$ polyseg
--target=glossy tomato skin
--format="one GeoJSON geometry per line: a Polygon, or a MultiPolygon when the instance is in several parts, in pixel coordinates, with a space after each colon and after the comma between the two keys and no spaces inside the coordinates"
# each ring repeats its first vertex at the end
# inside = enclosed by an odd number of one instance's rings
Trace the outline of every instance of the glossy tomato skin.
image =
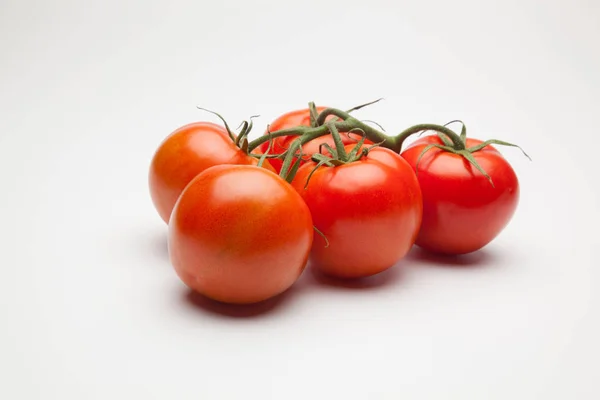
{"type": "Polygon", "coordinates": [[[293,284],[305,268],[313,238],[312,218],[306,205],[290,185],[273,172],[255,166],[222,165],[209,168],[195,178],[185,189],[176,204],[169,225],[169,250],[171,261],[178,275],[187,286],[208,297],[221,302],[242,304],[258,302],[280,294],[293,284]]]}
{"type": "MultiPolygon", "coordinates": [[[[519,198],[519,185],[517,177],[512,167],[495,148],[490,146],[472,154],[478,163],[492,178],[494,186],[463,157],[434,148],[427,152],[419,162],[417,176],[422,189],[424,206],[422,226],[416,244],[426,250],[437,253],[455,255],[473,252],[485,246],[499,234],[509,222],[515,212],[519,198]]],[[[429,143],[442,143],[438,136],[427,136],[416,141],[403,151],[402,155],[415,171],[418,156],[429,143]]],[[[467,148],[482,143],[478,139],[467,139],[467,148]]]]}
{"type": "MultiPolygon", "coordinates": [[[[270,132],[300,126],[310,126],[310,110],[308,108],[291,111],[280,116],[270,124],[269,128],[270,132]]],[[[335,149],[335,145],[331,135],[325,135],[307,143],[302,147],[303,155],[303,163],[309,161],[312,154],[319,153],[321,144],[326,143],[335,149]]],[[[269,154],[280,154],[286,151],[295,139],[297,139],[297,136],[284,136],[273,139],[269,154]]],[[[344,144],[349,144],[356,143],[362,136],[355,133],[341,133],[341,139],[344,144]]],[[[278,174],[283,165],[283,160],[278,158],[271,158],[269,161],[278,174]]],[[[267,151],[270,142],[266,142],[259,146],[260,152],[263,153],[267,151]]],[[[317,107],[317,112],[321,112],[328,107],[317,107]]],[[[334,116],[329,116],[326,120],[330,120],[334,116]]],[[[269,135],[266,130],[264,135],[269,135]]],[[[371,144],[368,140],[364,143],[371,144]]],[[[322,154],[326,151],[323,148],[322,154]]]]}
{"type": "Polygon", "coordinates": [[[306,189],[304,187],[309,174],[315,166],[314,162],[310,162],[301,167],[293,183],[294,188],[300,193],[311,211],[314,225],[328,238],[329,247],[319,234],[315,234],[310,259],[312,267],[327,275],[339,278],[359,278],[376,274],[390,268],[406,255],[416,239],[422,216],[422,203],[421,192],[415,175],[408,163],[393,151],[383,148],[375,148],[358,161],[336,167],[321,166],[312,176],[306,189]]]}
{"type": "MultiPolygon", "coordinates": [[[[215,165],[226,164],[255,165],[259,162],[245,153],[235,145],[222,126],[208,122],[196,122],[181,127],[169,135],[160,145],[155,153],[151,163],[149,175],[149,184],[152,200],[161,218],[168,223],[171,212],[176,201],[187,184],[197,175],[206,169],[215,165]]],[[[264,167],[273,170],[269,163],[265,162],[264,167]]]]}

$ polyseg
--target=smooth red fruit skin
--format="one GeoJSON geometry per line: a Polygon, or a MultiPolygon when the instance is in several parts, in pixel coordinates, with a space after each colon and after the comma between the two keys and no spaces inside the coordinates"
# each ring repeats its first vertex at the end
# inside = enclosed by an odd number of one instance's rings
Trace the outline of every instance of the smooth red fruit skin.
{"type": "MultiPolygon", "coordinates": [[[[479,164],[492,178],[494,186],[463,157],[434,148],[427,152],[420,160],[417,175],[423,195],[423,221],[416,244],[426,250],[436,253],[455,255],[473,252],[483,247],[493,240],[510,221],[516,209],[519,198],[519,185],[517,177],[511,166],[495,148],[488,146],[472,154],[479,164]]],[[[401,154],[416,172],[416,164],[420,153],[430,143],[443,144],[437,136],[427,136],[414,142],[401,154]]],[[[467,148],[482,143],[478,139],[467,139],[467,148]]]]}
{"type": "MultiPolygon", "coordinates": [[[[310,126],[310,110],[308,108],[291,111],[280,116],[271,123],[269,127],[269,132],[274,132],[278,130],[303,126],[310,126]]],[[[320,145],[326,143],[335,149],[335,144],[331,135],[327,134],[307,143],[302,146],[303,158],[302,164],[310,160],[312,154],[319,153],[325,153],[325,150],[320,151],[320,145]]],[[[268,154],[279,154],[284,153],[298,136],[285,136],[272,139],[271,148],[268,154]]],[[[341,139],[344,144],[350,144],[358,142],[361,138],[361,135],[356,133],[341,133],[341,139]]],[[[283,160],[278,158],[269,158],[271,164],[278,174],[283,166],[283,160]]],[[[262,153],[266,152],[269,146],[269,142],[265,142],[259,146],[260,152],[262,153]]],[[[317,107],[317,112],[321,112],[328,107],[317,107]]],[[[371,144],[371,141],[366,140],[365,144],[371,144]]],[[[334,116],[329,116],[326,120],[330,120],[334,116]]],[[[268,135],[268,131],[265,131],[264,135],[268,135]]]]}
{"type": "MultiPolygon", "coordinates": [[[[390,268],[406,255],[416,239],[422,216],[422,205],[421,192],[415,175],[411,168],[399,155],[388,149],[374,148],[359,161],[336,167],[321,166],[311,177],[307,189],[304,188],[308,175],[315,166],[315,162],[310,162],[300,168],[292,186],[302,195],[312,214],[314,225],[328,238],[329,247],[319,234],[315,234],[310,259],[312,267],[327,275],[339,278],[359,278],[376,274],[390,268]]],[[[354,146],[345,146],[349,150],[354,146]]]]}
{"type": "MultiPolygon", "coordinates": [[[[152,159],[149,174],[149,185],[151,197],[154,205],[162,219],[167,223],[175,203],[186,185],[197,175],[206,169],[215,165],[226,164],[256,165],[258,160],[246,154],[235,145],[222,126],[208,122],[196,122],[181,127],[169,135],[159,146],[152,159]]],[[[265,162],[262,167],[273,170],[269,162],[265,162]]]]}
{"type": "Polygon", "coordinates": [[[209,168],[195,178],[185,189],[176,204],[169,225],[169,251],[172,264],[181,280],[192,289],[208,297],[221,302],[242,304],[262,301],[282,293],[295,282],[305,268],[313,238],[312,219],[307,206],[289,184],[272,172],[255,166],[222,165],[209,168]]]}

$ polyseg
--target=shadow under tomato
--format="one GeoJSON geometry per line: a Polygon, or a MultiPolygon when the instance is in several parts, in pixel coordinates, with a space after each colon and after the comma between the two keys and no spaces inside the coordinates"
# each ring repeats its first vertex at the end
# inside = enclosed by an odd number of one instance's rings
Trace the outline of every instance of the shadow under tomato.
{"type": "Polygon", "coordinates": [[[370,277],[358,278],[349,278],[345,279],[332,277],[324,274],[313,267],[309,265],[309,273],[314,281],[315,282],[320,285],[353,290],[375,289],[393,285],[405,279],[406,271],[399,265],[401,262],[388,269],[370,277]]]}
{"type": "Polygon", "coordinates": [[[222,316],[236,318],[252,318],[270,314],[280,309],[290,302],[291,299],[300,293],[307,281],[304,273],[293,286],[284,292],[276,296],[258,303],[248,304],[229,304],[213,300],[188,288],[184,294],[184,301],[199,311],[222,316]]]}
{"type": "Polygon", "coordinates": [[[488,267],[493,263],[495,258],[494,254],[487,249],[484,248],[472,253],[457,255],[438,254],[429,252],[417,246],[414,246],[406,257],[406,259],[412,263],[431,267],[452,268],[481,268],[488,267]]]}
{"type": "Polygon", "coordinates": [[[164,261],[169,261],[168,242],[167,229],[153,229],[150,231],[145,231],[143,235],[138,235],[143,242],[141,248],[145,252],[164,261]]]}

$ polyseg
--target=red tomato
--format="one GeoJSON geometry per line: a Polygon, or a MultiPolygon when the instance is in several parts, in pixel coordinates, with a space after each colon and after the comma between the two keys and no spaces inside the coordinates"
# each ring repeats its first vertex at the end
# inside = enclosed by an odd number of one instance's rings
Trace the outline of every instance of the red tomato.
{"type": "MultiPolygon", "coordinates": [[[[519,197],[519,186],[516,174],[510,165],[494,147],[488,146],[481,150],[471,154],[492,179],[493,187],[486,177],[461,156],[435,148],[425,153],[419,162],[417,176],[422,189],[424,206],[422,227],[415,244],[432,252],[450,254],[463,254],[478,250],[494,239],[509,222],[515,211],[519,197]]],[[[432,143],[443,144],[437,136],[432,135],[417,140],[401,153],[415,171],[418,157],[427,145],[432,143]]],[[[466,144],[467,148],[480,144],[481,140],[467,139],[466,144]]]]}
{"type": "MultiPolygon", "coordinates": [[[[310,257],[311,265],[327,275],[342,278],[355,278],[369,276],[386,270],[405,256],[414,242],[422,219],[422,201],[420,188],[414,173],[406,161],[389,149],[375,148],[358,161],[335,167],[321,166],[312,176],[306,189],[304,187],[308,176],[315,167],[315,163],[311,161],[300,168],[293,183],[294,188],[300,193],[311,211],[314,225],[327,237],[329,247],[320,235],[315,235],[310,257]]],[[[348,151],[354,146],[346,146],[348,151]]]]}
{"type": "MultiPolygon", "coordinates": [[[[270,132],[300,126],[310,126],[310,110],[307,108],[289,112],[280,116],[270,124],[269,128],[270,132]]],[[[302,151],[304,155],[302,164],[310,160],[312,154],[319,153],[319,148],[321,144],[326,143],[335,149],[335,145],[331,135],[325,135],[309,142],[302,146],[302,151]]],[[[273,139],[269,154],[279,154],[284,153],[298,136],[281,136],[273,139]]],[[[339,133],[344,144],[350,144],[358,142],[362,136],[354,132],[349,134],[345,133],[339,133]]],[[[283,165],[283,160],[278,158],[270,158],[269,161],[278,174],[283,165]]],[[[266,142],[259,146],[260,152],[263,153],[267,151],[270,142],[266,142]]],[[[328,107],[316,107],[319,114],[328,107]]],[[[334,116],[329,116],[326,120],[330,120],[334,116]]],[[[365,144],[372,143],[366,139],[365,144]]],[[[268,135],[267,131],[264,135],[268,135]]]]}
{"type": "Polygon", "coordinates": [[[210,298],[226,303],[254,303],[273,297],[289,288],[297,279],[305,267],[313,238],[313,229],[311,216],[307,206],[289,184],[273,172],[253,166],[229,165],[220,165],[208,169],[199,175],[186,187],[175,206],[169,225],[169,252],[172,263],[179,277],[192,289],[210,298]]]}
{"type": "MultiPolygon", "coordinates": [[[[181,127],[168,136],[161,144],[157,150],[151,162],[149,177],[150,192],[154,204],[162,219],[168,223],[172,209],[179,196],[187,184],[197,175],[206,169],[215,165],[226,164],[257,165],[258,160],[246,154],[234,144],[224,127],[208,122],[196,122],[181,127]]],[[[265,162],[263,166],[268,169],[273,170],[269,163],[265,162]]]]}

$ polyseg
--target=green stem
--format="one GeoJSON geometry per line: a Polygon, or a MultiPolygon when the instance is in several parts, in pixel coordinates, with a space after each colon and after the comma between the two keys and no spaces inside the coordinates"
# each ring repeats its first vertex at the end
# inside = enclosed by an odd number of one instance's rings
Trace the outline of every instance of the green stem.
{"type": "Polygon", "coordinates": [[[335,144],[337,154],[341,161],[346,162],[348,159],[347,153],[346,153],[343,142],[338,131],[335,126],[336,123],[330,122],[325,125],[329,128],[335,144]]]}
{"type": "Polygon", "coordinates": [[[320,113],[317,121],[317,125],[321,125],[325,123],[327,117],[331,115],[341,118],[345,122],[353,124],[354,129],[359,129],[365,132],[366,138],[375,143],[381,143],[382,147],[389,148],[395,152],[400,153],[402,145],[404,139],[400,140],[398,137],[390,136],[355,118],[347,112],[333,108],[327,108],[320,113]]]}
{"type": "Polygon", "coordinates": [[[447,127],[435,124],[421,124],[413,126],[403,131],[396,136],[390,136],[356,119],[346,112],[338,109],[329,108],[322,111],[319,115],[316,122],[319,126],[315,127],[308,127],[302,126],[285,129],[273,132],[269,135],[264,135],[250,142],[248,147],[249,153],[262,144],[274,138],[286,136],[300,136],[301,145],[324,135],[330,134],[329,128],[323,124],[326,118],[331,115],[336,116],[344,120],[334,123],[335,128],[340,132],[349,132],[353,130],[363,130],[367,139],[374,143],[380,143],[382,147],[388,148],[397,153],[400,153],[404,142],[409,136],[422,131],[429,130],[439,132],[447,136],[452,142],[454,149],[458,151],[465,149],[465,144],[457,134],[447,127]]]}
{"type": "Polygon", "coordinates": [[[338,109],[332,108],[327,108],[320,113],[316,123],[321,126],[329,115],[334,115],[342,119],[347,122],[351,122],[360,124],[360,129],[365,131],[367,138],[373,141],[371,137],[379,136],[380,137],[376,142],[384,140],[386,141],[381,145],[388,148],[400,154],[404,141],[410,136],[421,131],[427,130],[431,130],[443,133],[451,139],[456,150],[461,150],[465,149],[464,142],[455,132],[444,126],[433,124],[422,124],[416,125],[405,130],[396,136],[389,136],[357,120],[348,113],[338,109]]]}
{"type": "Polygon", "coordinates": [[[317,126],[316,122],[319,114],[316,107],[315,103],[311,101],[308,106],[309,107],[310,121],[311,127],[315,127],[317,126]]]}
{"type": "Polygon", "coordinates": [[[324,124],[328,116],[333,115],[338,117],[343,120],[347,120],[353,118],[350,114],[341,110],[333,108],[327,108],[320,113],[315,123],[319,126],[324,124]]]}
{"type": "MultiPolygon", "coordinates": [[[[250,142],[248,148],[250,153],[251,152],[262,144],[267,142],[272,139],[279,137],[288,136],[300,136],[305,134],[313,130],[313,128],[302,126],[290,128],[279,130],[274,132],[270,132],[270,135],[264,135],[250,142]]],[[[327,132],[327,130],[324,131],[327,132]]]]}
{"type": "MultiPolygon", "coordinates": [[[[327,125],[324,125],[308,129],[300,138],[296,139],[302,145],[310,141],[326,135],[331,134],[330,129],[327,125]]],[[[346,122],[342,121],[333,123],[336,129],[341,132],[347,132],[354,128],[346,122]]]]}
{"type": "Polygon", "coordinates": [[[455,150],[459,151],[465,149],[465,145],[461,139],[460,136],[450,129],[444,126],[433,124],[420,124],[411,127],[403,131],[395,137],[399,148],[401,148],[404,141],[410,136],[416,133],[423,131],[430,130],[434,131],[439,132],[449,137],[453,144],[455,150]]]}
{"type": "MultiPolygon", "coordinates": [[[[331,115],[338,115],[333,113],[339,113],[340,118],[350,117],[343,121],[338,121],[334,123],[335,127],[340,133],[347,132],[354,130],[363,130],[367,139],[374,143],[382,143],[382,146],[399,153],[401,148],[398,143],[396,137],[389,136],[366,124],[348,115],[341,110],[333,109],[326,109],[320,115],[325,111],[330,110],[331,115]]],[[[331,133],[326,125],[321,125],[313,128],[302,126],[275,131],[268,135],[264,135],[250,142],[248,149],[251,152],[259,146],[273,138],[285,136],[301,136],[302,140],[301,145],[320,137],[331,133]]]]}

